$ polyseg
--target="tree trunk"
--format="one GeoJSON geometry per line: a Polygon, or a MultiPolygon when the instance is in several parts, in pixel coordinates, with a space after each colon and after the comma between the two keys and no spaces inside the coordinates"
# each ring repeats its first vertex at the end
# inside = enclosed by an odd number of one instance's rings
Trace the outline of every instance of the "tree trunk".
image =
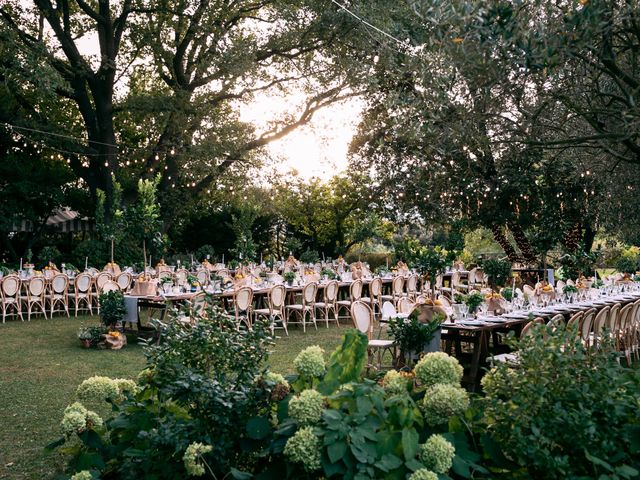
{"type": "Polygon", "coordinates": [[[521,259],[514,248],[508,240],[502,229],[502,226],[497,225],[493,225],[490,227],[493,234],[495,240],[503,249],[508,258],[512,263],[521,262],[521,259]]]}
{"type": "Polygon", "coordinates": [[[571,253],[575,253],[579,248],[582,237],[582,231],[581,227],[580,222],[576,222],[565,234],[562,239],[562,243],[566,250],[571,253]]]}
{"type": "Polygon", "coordinates": [[[534,264],[538,262],[538,258],[533,251],[531,245],[524,232],[522,228],[519,224],[513,222],[509,222],[508,226],[512,233],[515,241],[526,263],[530,264],[534,264]]]}
{"type": "Polygon", "coordinates": [[[583,240],[583,247],[585,252],[587,253],[591,252],[595,238],[596,234],[596,230],[592,228],[591,224],[587,223],[585,226],[583,240]]]}

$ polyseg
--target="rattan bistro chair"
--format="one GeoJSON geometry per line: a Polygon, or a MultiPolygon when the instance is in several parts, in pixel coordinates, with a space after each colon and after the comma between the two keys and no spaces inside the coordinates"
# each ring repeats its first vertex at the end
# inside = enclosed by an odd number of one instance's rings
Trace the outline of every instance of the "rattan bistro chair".
{"type": "Polygon", "coordinates": [[[92,296],[91,292],[92,284],[92,277],[87,273],[80,273],[75,277],[74,286],[74,292],[69,294],[70,299],[73,300],[75,309],[75,316],[77,317],[79,309],[80,311],[83,304],[85,308],[91,314],[93,314],[92,303],[92,296]]]}
{"type": "Polygon", "coordinates": [[[27,285],[27,295],[25,299],[26,303],[28,319],[30,321],[32,312],[39,311],[44,315],[45,319],[47,318],[45,303],[45,291],[46,287],[45,278],[42,276],[38,276],[31,278],[27,285]]]}
{"type": "Polygon", "coordinates": [[[2,312],[3,324],[7,316],[14,315],[18,316],[23,321],[21,298],[20,291],[21,285],[19,277],[16,275],[9,275],[2,278],[1,289],[0,288],[2,303],[2,312]]]}
{"type": "Polygon", "coordinates": [[[323,296],[323,301],[315,303],[315,309],[319,310],[323,315],[327,329],[329,326],[329,321],[335,321],[339,325],[337,306],[337,300],[339,285],[337,281],[333,280],[325,285],[323,296]],[[332,318],[330,318],[330,313],[333,313],[332,318]]]}
{"type": "Polygon", "coordinates": [[[350,294],[350,298],[347,300],[341,300],[337,301],[338,316],[340,314],[340,310],[344,308],[349,314],[352,303],[361,299],[362,295],[363,284],[361,280],[357,279],[352,282],[349,289],[350,294]]]}
{"type": "Polygon", "coordinates": [[[253,295],[253,290],[247,286],[238,288],[234,293],[233,300],[236,322],[239,328],[243,322],[247,327],[251,329],[252,323],[253,295]]]}
{"type": "Polygon", "coordinates": [[[288,324],[301,323],[303,327],[303,331],[306,332],[306,324],[311,322],[317,330],[317,326],[315,312],[315,302],[317,291],[317,283],[311,282],[303,287],[301,303],[297,304],[286,305],[285,310],[288,324]],[[307,314],[309,317],[309,321],[307,322],[307,314]]]}
{"type": "Polygon", "coordinates": [[[368,339],[368,349],[367,372],[372,366],[379,370],[383,368],[383,361],[385,353],[390,353],[392,359],[392,363],[388,368],[392,368],[396,358],[396,344],[391,340],[373,339],[373,322],[374,324],[373,312],[370,306],[362,301],[355,301],[351,306],[350,310],[352,319],[356,328],[361,332],[367,335],[368,339]]]}
{"type": "Polygon", "coordinates": [[[66,274],[56,274],[52,279],[51,283],[50,294],[46,296],[49,303],[50,312],[50,316],[53,317],[54,313],[66,313],[67,317],[70,317],[69,308],[69,299],[68,295],[69,285],[69,280],[66,274]]]}
{"type": "Polygon", "coordinates": [[[284,329],[286,335],[288,335],[287,323],[285,317],[284,307],[286,295],[286,288],[282,285],[274,285],[269,291],[267,295],[267,308],[257,309],[253,310],[254,316],[257,319],[262,317],[269,320],[272,337],[275,333],[275,329],[280,328],[284,329]],[[277,324],[278,319],[282,326],[280,327],[277,324]]]}

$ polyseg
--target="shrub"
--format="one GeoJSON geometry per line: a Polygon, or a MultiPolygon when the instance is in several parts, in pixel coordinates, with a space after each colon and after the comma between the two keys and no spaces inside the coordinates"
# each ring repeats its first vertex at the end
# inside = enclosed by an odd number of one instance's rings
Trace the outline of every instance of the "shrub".
{"type": "Polygon", "coordinates": [[[316,250],[312,250],[308,249],[302,253],[300,257],[300,261],[305,264],[310,264],[315,263],[319,260],[320,256],[316,250]]]}
{"type": "Polygon", "coordinates": [[[38,255],[38,259],[39,263],[43,265],[48,265],[50,261],[55,264],[60,260],[61,254],[57,247],[53,246],[44,246],[38,255]]]}
{"type": "Polygon", "coordinates": [[[206,244],[201,246],[196,250],[195,255],[195,260],[201,262],[205,260],[209,256],[212,260],[215,255],[215,251],[212,245],[206,244]]]}
{"type": "MultiPolygon", "coordinates": [[[[114,415],[103,427],[90,429],[88,421],[81,425],[80,414],[73,424],[80,436],[81,443],[66,448],[73,455],[69,466],[74,470],[100,470],[100,478],[151,478],[164,479],[185,478],[207,464],[215,476],[224,477],[234,465],[250,466],[254,457],[252,446],[269,424],[255,418],[270,413],[271,391],[277,385],[271,381],[257,382],[255,378],[262,378],[261,364],[266,356],[268,326],[260,322],[255,323],[252,330],[237,329],[234,320],[213,307],[206,310],[207,319],[200,316],[197,325],[186,328],[175,320],[161,326],[162,343],[144,348],[148,365],[137,386],[126,380],[106,380],[84,382],[78,393],[93,398],[107,396],[113,405],[114,415]],[[193,451],[183,460],[189,446],[196,443],[211,446],[211,451],[200,449],[194,457],[193,451]],[[112,400],[118,392],[117,401],[112,400]]],[[[50,446],[55,447],[65,441],[61,440],[50,446]]]]}
{"type": "Polygon", "coordinates": [[[640,370],[628,369],[619,364],[612,346],[606,342],[596,352],[587,352],[575,332],[557,331],[545,331],[546,339],[539,330],[536,335],[528,337],[520,343],[518,369],[513,370],[504,365],[499,365],[488,373],[482,381],[487,396],[483,403],[488,432],[503,450],[507,457],[511,458],[522,468],[526,468],[532,478],[545,479],[578,478],[627,478],[637,475],[640,464],[638,401],[640,394],[640,370]]]}
{"type": "Polygon", "coordinates": [[[615,262],[615,267],[618,272],[626,274],[631,274],[635,273],[638,268],[638,255],[631,253],[625,253],[615,262]]]}
{"type": "MultiPolygon", "coordinates": [[[[426,390],[412,382],[413,373],[387,374],[386,378],[399,394],[392,394],[372,380],[362,378],[367,356],[368,337],[356,330],[347,331],[341,346],[325,361],[322,349],[317,346],[305,349],[296,357],[295,365],[300,375],[286,378],[259,369],[266,355],[268,325],[257,321],[251,330],[237,330],[234,320],[209,307],[206,318],[199,317],[196,325],[186,327],[175,321],[162,326],[162,344],[145,349],[149,364],[134,387],[131,381],[92,378],[79,387],[79,394],[87,398],[108,398],[116,415],[104,424],[80,404],[74,404],[65,412],[67,436],[53,445],[59,445],[75,434],[81,439],[65,449],[73,455],[70,467],[73,472],[88,471],[100,478],[148,478],[165,479],[207,475],[212,478],[274,478],[286,472],[286,478],[408,478],[434,478],[435,471],[447,472],[453,454],[449,443],[432,435],[438,431],[427,426],[419,405],[437,386],[456,391],[461,387],[438,383],[437,371],[430,372],[435,385],[426,390]]],[[[440,424],[446,424],[455,408],[438,410],[440,424]]],[[[450,372],[439,380],[452,382],[450,372]]],[[[457,399],[444,395],[455,404],[457,399]]],[[[448,359],[437,357],[448,365],[448,359]]]]}

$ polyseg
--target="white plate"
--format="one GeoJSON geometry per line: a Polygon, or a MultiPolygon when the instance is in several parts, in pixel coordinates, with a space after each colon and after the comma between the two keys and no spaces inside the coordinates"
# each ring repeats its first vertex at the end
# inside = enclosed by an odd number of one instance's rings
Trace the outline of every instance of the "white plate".
{"type": "Polygon", "coordinates": [[[486,325],[486,322],[478,320],[464,320],[457,322],[458,323],[465,326],[482,326],[486,325]]]}
{"type": "Polygon", "coordinates": [[[503,323],[508,322],[508,319],[504,318],[494,317],[490,317],[492,318],[483,318],[483,321],[490,323],[503,323]]]}

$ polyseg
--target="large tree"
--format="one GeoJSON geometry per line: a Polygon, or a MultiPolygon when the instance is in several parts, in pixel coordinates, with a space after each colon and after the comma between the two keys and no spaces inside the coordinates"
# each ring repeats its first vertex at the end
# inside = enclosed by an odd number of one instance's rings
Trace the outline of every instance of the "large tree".
{"type": "Polygon", "coordinates": [[[328,48],[338,48],[336,39],[354,25],[336,14],[331,2],[267,0],[214,1],[210,0],[34,0],[32,4],[17,0],[7,0],[0,5],[0,29],[3,57],[0,73],[10,85],[21,108],[7,120],[16,125],[65,136],[38,137],[64,152],[69,165],[95,196],[99,189],[106,193],[106,211],[111,211],[115,177],[128,192],[134,192],[137,179],[163,173],[159,188],[166,228],[189,197],[208,190],[221,175],[231,175],[248,167],[260,148],[306,123],[319,108],[354,94],[329,60],[328,48]],[[287,117],[276,119],[266,131],[259,132],[239,119],[237,103],[250,101],[253,95],[290,88],[306,89],[306,101],[292,107],[287,117]],[[81,142],[70,140],[69,136],[81,138],[81,142]]]}
{"type": "MultiPolygon", "coordinates": [[[[570,132],[575,140],[592,134],[588,122],[574,114],[567,118],[567,106],[556,98],[565,89],[563,94],[583,98],[587,94],[567,84],[566,77],[576,78],[587,70],[558,60],[557,48],[578,48],[566,38],[568,32],[557,27],[563,8],[570,23],[585,12],[583,6],[563,3],[553,15],[545,9],[549,2],[481,2],[455,1],[438,1],[406,2],[404,14],[385,15],[361,2],[356,11],[364,17],[386,21],[391,35],[407,40],[375,49],[374,73],[368,79],[368,108],[357,139],[353,146],[356,167],[369,167],[387,190],[394,204],[434,221],[445,221],[462,216],[466,221],[490,228],[511,259],[531,261],[560,241],[571,252],[584,245],[588,250],[601,220],[600,213],[610,195],[601,169],[616,164],[608,144],[586,150],[583,142],[568,142],[561,134],[570,132]],[[533,57],[540,62],[546,52],[546,64],[531,66],[533,57]],[[536,27],[532,33],[527,30],[529,22],[536,27]]],[[[585,47],[601,41],[593,30],[578,39],[585,47]]]]}

